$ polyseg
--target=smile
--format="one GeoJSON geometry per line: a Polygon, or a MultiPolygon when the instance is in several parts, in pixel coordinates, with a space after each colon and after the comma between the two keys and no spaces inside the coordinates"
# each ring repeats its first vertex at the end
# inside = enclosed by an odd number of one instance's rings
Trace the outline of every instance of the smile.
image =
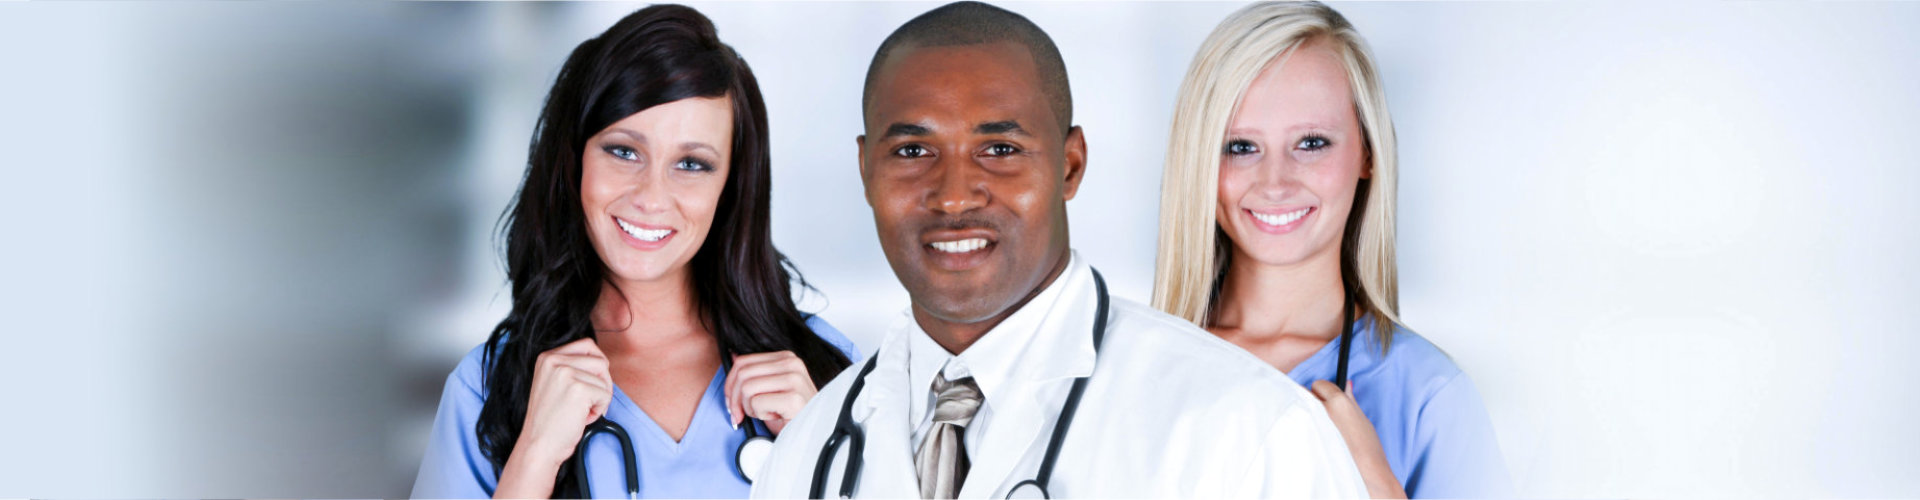
{"type": "Polygon", "coordinates": [[[647,229],[636,226],[618,218],[614,219],[621,229],[629,235],[644,242],[656,242],[665,238],[674,233],[673,229],[647,229]]]}
{"type": "Polygon", "coordinates": [[[989,243],[985,238],[968,238],[964,239],[951,241],[937,241],[928,244],[939,252],[958,254],[970,252],[986,247],[989,243]]]}
{"type": "Polygon", "coordinates": [[[1263,212],[1247,209],[1243,210],[1251,220],[1253,229],[1270,234],[1287,234],[1297,229],[1305,224],[1304,219],[1318,211],[1315,207],[1309,206],[1281,212],[1263,212]]]}
{"type": "Polygon", "coordinates": [[[1298,220],[1308,214],[1312,209],[1310,206],[1292,211],[1278,214],[1270,214],[1248,210],[1255,218],[1266,224],[1277,226],[1282,226],[1298,220]]]}

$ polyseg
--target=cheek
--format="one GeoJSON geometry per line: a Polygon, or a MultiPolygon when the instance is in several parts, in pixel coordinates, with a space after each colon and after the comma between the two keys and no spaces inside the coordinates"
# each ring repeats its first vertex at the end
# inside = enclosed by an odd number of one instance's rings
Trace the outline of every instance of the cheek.
{"type": "MultiPolygon", "coordinates": [[[[873,208],[876,226],[884,231],[897,227],[920,207],[922,199],[922,191],[909,183],[876,179],[869,186],[869,201],[873,208]]],[[[914,235],[900,234],[901,238],[910,238],[914,235]]]]}
{"type": "Polygon", "coordinates": [[[613,199],[617,198],[620,188],[605,171],[606,167],[602,163],[589,159],[582,164],[580,197],[584,210],[590,215],[600,213],[613,199]]]}
{"type": "Polygon", "coordinates": [[[1218,173],[1218,186],[1216,204],[1219,212],[1218,216],[1223,220],[1229,219],[1230,213],[1236,211],[1236,206],[1248,188],[1250,175],[1243,169],[1231,168],[1227,165],[1223,164],[1218,173]]]}
{"type": "Polygon", "coordinates": [[[1358,150],[1343,151],[1340,157],[1332,159],[1337,168],[1329,168],[1318,172],[1313,181],[1317,191],[1332,200],[1339,201],[1342,209],[1347,208],[1353,198],[1361,176],[1364,172],[1363,156],[1358,150]]]}
{"type": "Polygon", "coordinates": [[[700,228],[703,233],[710,232],[716,216],[719,199],[725,188],[725,176],[710,176],[681,187],[674,197],[683,217],[700,228]]]}

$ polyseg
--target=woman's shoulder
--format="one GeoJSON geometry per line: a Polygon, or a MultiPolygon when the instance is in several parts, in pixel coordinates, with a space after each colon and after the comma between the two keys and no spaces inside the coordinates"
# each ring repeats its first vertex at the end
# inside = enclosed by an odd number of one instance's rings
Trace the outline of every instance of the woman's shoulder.
{"type": "Polygon", "coordinates": [[[806,324],[816,336],[833,346],[847,356],[850,361],[857,362],[862,359],[858,347],[841,332],[818,314],[809,314],[806,320],[806,324]]]}
{"type": "Polygon", "coordinates": [[[484,364],[487,353],[488,344],[482,343],[470,349],[460,360],[449,375],[447,383],[450,388],[457,384],[471,391],[476,396],[483,396],[485,392],[484,377],[487,371],[484,364]]]}
{"type": "MultiPolygon", "coordinates": [[[[1424,393],[1431,394],[1462,376],[1463,372],[1445,351],[1425,337],[1399,324],[1395,324],[1387,350],[1380,364],[1410,386],[1421,388],[1424,393]]],[[[1378,348],[1369,344],[1368,349],[1373,350],[1378,348]]],[[[1374,339],[1368,338],[1370,344],[1374,339]]]]}

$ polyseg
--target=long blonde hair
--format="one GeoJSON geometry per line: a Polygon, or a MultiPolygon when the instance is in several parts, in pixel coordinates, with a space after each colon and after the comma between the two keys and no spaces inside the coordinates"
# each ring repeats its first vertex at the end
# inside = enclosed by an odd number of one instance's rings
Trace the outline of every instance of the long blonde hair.
{"type": "Polygon", "coordinates": [[[1270,61],[1278,69],[1295,49],[1313,40],[1330,40],[1344,63],[1368,153],[1370,178],[1361,180],[1356,194],[1361,206],[1349,216],[1341,245],[1342,286],[1356,294],[1356,307],[1373,317],[1373,330],[1383,351],[1389,343],[1397,317],[1397,283],[1394,245],[1397,160],[1394,132],[1376,67],[1364,39],[1340,13],[1317,1],[1303,2],[1261,2],[1242,8],[1224,19],[1202,44],[1180,87],[1163,179],[1153,307],[1207,327],[1220,284],[1230,263],[1232,241],[1218,227],[1216,208],[1219,170],[1227,127],[1246,90],[1270,61]]]}

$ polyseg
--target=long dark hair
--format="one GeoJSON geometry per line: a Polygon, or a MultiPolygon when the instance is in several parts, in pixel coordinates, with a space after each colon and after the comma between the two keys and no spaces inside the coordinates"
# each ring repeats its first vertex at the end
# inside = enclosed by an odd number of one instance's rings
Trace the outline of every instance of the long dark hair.
{"type": "MultiPolygon", "coordinates": [[[[581,199],[582,154],[589,137],[619,120],[653,106],[694,97],[731,97],[733,113],[732,164],[708,235],[689,264],[699,318],[716,339],[721,355],[791,350],[804,362],[816,386],[823,385],[851,363],[839,350],[815,335],[793,303],[790,285],[806,286],[797,269],[772,245],[770,229],[770,157],[765,106],[753,74],[734,50],[719,40],[712,22],[695,10],[680,5],[658,5],[635,11],[599,36],[581,43],[566,60],[546,101],[530,147],[527,173],[516,199],[501,219],[513,303],[511,311],[491,332],[483,359],[487,395],[475,428],[482,450],[498,472],[511,454],[525,419],[536,357],[542,352],[596,334],[590,316],[610,275],[590,241],[581,199]]],[[[572,484],[571,467],[562,467],[555,487],[572,484]]]]}

